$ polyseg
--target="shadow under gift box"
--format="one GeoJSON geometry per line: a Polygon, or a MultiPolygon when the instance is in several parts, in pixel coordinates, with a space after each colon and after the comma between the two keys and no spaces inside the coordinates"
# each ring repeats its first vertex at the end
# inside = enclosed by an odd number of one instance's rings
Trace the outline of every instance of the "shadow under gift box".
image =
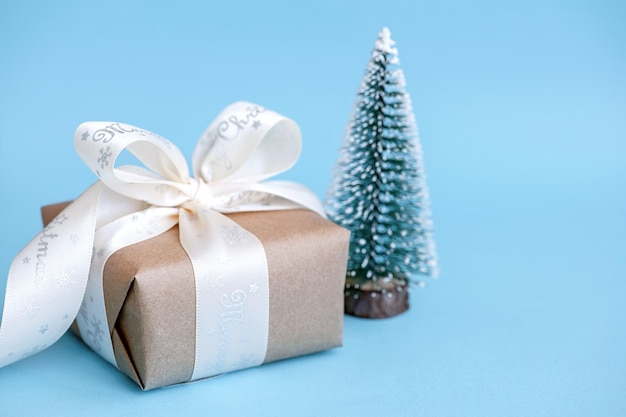
{"type": "MultiPolygon", "coordinates": [[[[119,250],[112,255],[105,264],[103,280],[107,318],[110,325],[115,357],[118,367],[145,390],[191,381],[194,365],[196,332],[195,283],[191,262],[179,242],[178,225],[163,234],[119,250]]],[[[238,213],[226,215],[261,240],[266,252],[269,276],[269,336],[265,363],[342,346],[344,304],[344,288],[349,242],[349,231],[306,209],[289,210],[238,213]]],[[[69,203],[61,203],[41,208],[44,224],[48,223],[69,203]]],[[[73,330],[80,335],[74,322],[73,330]]],[[[247,259],[236,259],[243,263],[247,259]]]]}

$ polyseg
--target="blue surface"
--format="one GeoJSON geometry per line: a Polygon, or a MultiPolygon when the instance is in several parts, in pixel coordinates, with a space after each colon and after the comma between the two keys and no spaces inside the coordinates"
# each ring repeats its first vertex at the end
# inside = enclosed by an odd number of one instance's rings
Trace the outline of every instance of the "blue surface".
{"type": "MultiPolygon", "coordinates": [[[[626,6],[620,1],[455,1],[425,2],[320,0],[310,4],[274,0],[258,4],[179,1],[175,4],[111,1],[98,7],[88,2],[1,2],[0,9],[0,189],[2,224],[0,270],[6,272],[14,255],[40,228],[38,206],[75,197],[95,180],[72,149],[73,130],[84,120],[115,120],[141,126],[175,141],[187,156],[204,128],[225,105],[241,99],[257,102],[293,118],[302,128],[305,144],[299,163],[287,176],[308,186],[322,197],[329,182],[346,121],[373,43],[382,26],[388,25],[398,46],[421,133],[443,278],[411,294],[411,311],[388,321],[368,321],[346,317],[344,348],[231,374],[208,381],[144,393],[71,336],[36,356],[0,370],[0,416],[55,415],[231,415],[314,416],[626,416],[626,178],[624,117],[626,108],[626,6]]],[[[4,272],[0,278],[0,297],[4,292],[4,272]]]]}

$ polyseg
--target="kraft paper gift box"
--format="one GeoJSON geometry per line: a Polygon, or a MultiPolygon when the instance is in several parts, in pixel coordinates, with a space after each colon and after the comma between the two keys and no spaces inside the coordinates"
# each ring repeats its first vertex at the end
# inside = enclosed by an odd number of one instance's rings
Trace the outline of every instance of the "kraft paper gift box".
{"type": "Polygon", "coordinates": [[[73,134],[76,152],[99,179],[73,202],[43,207],[44,229],[19,252],[10,266],[0,331],[0,368],[35,354],[55,343],[71,325],[89,347],[147,389],[201,379],[269,362],[328,349],[342,345],[343,295],[350,232],[325,219],[321,203],[311,191],[294,182],[266,180],[293,167],[301,150],[301,132],[293,120],[252,103],[240,102],[229,105],[203,133],[194,150],[191,171],[178,147],[165,138],[140,128],[117,122],[85,122],[73,134]],[[136,158],[128,165],[119,165],[118,156],[130,151],[136,158]]]}
{"type": "MultiPolygon", "coordinates": [[[[145,390],[189,381],[194,367],[195,333],[195,294],[193,273],[189,259],[179,243],[178,226],[161,235],[119,250],[106,263],[104,271],[104,291],[108,322],[114,324],[112,335],[115,357],[118,367],[145,390]]],[[[269,337],[265,363],[342,346],[344,283],[349,241],[349,232],[307,209],[288,210],[229,214],[230,218],[259,238],[263,244],[267,255],[269,275],[269,337]]],[[[47,225],[66,204],[42,207],[43,220],[47,225]]]]}

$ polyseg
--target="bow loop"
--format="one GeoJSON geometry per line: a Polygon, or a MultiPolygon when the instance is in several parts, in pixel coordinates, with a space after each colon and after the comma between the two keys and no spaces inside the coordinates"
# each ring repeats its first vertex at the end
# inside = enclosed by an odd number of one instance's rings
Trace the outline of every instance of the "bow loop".
{"type": "Polygon", "coordinates": [[[186,201],[185,185],[189,177],[189,170],[186,161],[179,149],[168,140],[149,131],[122,123],[104,122],[87,122],[80,125],[75,133],[74,142],[77,152],[86,164],[107,187],[124,196],[154,205],[168,207],[179,206],[186,201]],[[124,160],[125,152],[131,164],[120,166],[118,159],[124,160]]]}
{"type": "Polygon", "coordinates": [[[227,107],[204,132],[194,151],[192,160],[195,176],[203,178],[206,182],[243,182],[259,182],[290,169],[298,159],[301,149],[301,135],[300,130],[295,122],[275,112],[247,102],[237,102],[227,107]]]}

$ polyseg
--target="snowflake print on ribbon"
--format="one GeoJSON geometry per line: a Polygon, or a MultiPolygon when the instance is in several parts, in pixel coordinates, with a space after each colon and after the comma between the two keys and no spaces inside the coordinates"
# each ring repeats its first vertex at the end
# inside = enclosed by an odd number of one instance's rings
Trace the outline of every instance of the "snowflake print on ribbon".
{"type": "Polygon", "coordinates": [[[104,331],[102,327],[102,322],[93,314],[92,317],[88,324],[89,324],[90,328],[87,332],[87,337],[88,337],[92,347],[97,351],[101,351],[101,344],[104,340],[104,331]]]}
{"type": "Polygon", "coordinates": [[[110,149],[110,145],[105,148],[101,148],[100,151],[100,155],[96,161],[100,163],[100,167],[103,169],[109,165],[109,161],[113,154],[110,149]]]}
{"type": "Polygon", "coordinates": [[[63,266],[57,273],[53,274],[53,278],[57,283],[57,287],[62,289],[65,291],[69,291],[70,288],[76,286],[77,284],[76,280],[73,278],[74,270],[68,272],[63,266]]]}
{"type": "Polygon", "coordinates": [[[31,297],[32,298],[22,300],[19,310],[20,314],[23,318],[32,319],[40,308],[38,304],[36,303],[35,299],[31,297]]]}
{"type": "Polygon", "coordinates": [[[214,293],[218,293],[219,290],[224,287],[223,279],[222,275],[210,274],[212,275],[208,275],[205,279],[206,286],[205,287],[206,289],[211,291],[214,293]]]}
{"type": "Polygon", "coordinates": [[[238,226],[222,226],[220,235],[222,236],[227,244],[231,246],[242,246],[247,245],[248,241],[248,232],[242,228],[238,226]]]}

